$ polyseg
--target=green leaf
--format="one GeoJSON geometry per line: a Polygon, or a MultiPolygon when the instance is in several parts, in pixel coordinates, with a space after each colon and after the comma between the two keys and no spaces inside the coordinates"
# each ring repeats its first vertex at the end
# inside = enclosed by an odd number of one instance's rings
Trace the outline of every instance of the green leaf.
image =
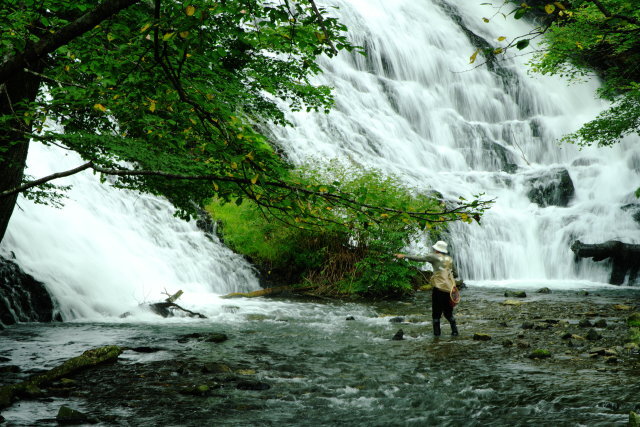
{"type": "Polygon", "coordinates": [[[524,39],[522,40],[521,40],[516,43],[516,47],[521,50],[524,49],[529,46],[530,40],[528,39],[524,39]]]}

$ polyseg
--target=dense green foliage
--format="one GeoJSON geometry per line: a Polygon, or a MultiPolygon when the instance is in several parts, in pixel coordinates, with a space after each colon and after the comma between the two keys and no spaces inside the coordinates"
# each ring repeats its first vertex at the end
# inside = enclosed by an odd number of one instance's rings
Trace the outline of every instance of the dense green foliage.
{"type": "MultiPolygon", "coordinates": [[[[320,55],[334,56],[340,51],[357,50],[346,41],[345,29],[326,9],[317,7],[313,0],[280,1],[254,0],[105,0],[98,4],[93,0],[4,0],[0,6],[0,59],[0,84],[18,95],[0,97],[0,167],[25,163],[12,149],[31,140],[54,143],[78,152],[88,162],[80,168],[115,176],[116,185],[166,196],[186,218],[210,198],[238,204],[251,199],[265,213],[288,223],[326,224],[327,218],[317,213],[326,209],[344,209],[364,224],[397,215],[422,227],[431,222],[477,218],[490,203],[463,201],[447,210],[439,204],[429,211],[395,211],[379,205],[367,204],[366,194],[344,192],[336,185],[302,184],[265,135],[259,131],[271,124],[287,125],[281,101],[286,101],[289,109],[326,111],[332,104],[331,88],[310,84],[309,78],[320,71],[315,59],[320,55]],[[38,87],[36,98],[26,86],[38,87]]],[[[12,179],[22,179],[19,167],[7,179],[0,177],[0,206],[7,195],[29,189],[33,182],[17,188],[12,179]]]]}
{"type": "MultiPolygon", "coordinates": [[[[269,277],[313,287],[319,292],[333,294],[355,294],[369,296],[394,295],[400,296],[413,290],[411,284],[418,272],[410,263],[397,261],[392,255],[402,250],[417,230],[407,215],[398,214],[376,221],[364,221],[353,212],[326,204],[318,207],[317,215],[323,217],[326,225],[319,230],[301,222],[298,227],[288,227],[261,214],[259,206],[253,203],[245,203],[240,206],[228,204],[213,203],[209,207],[212,214],[222,225],[221,234],[227,245],[247,256],[269,277]]],[[[382,205],[408,211],[436,209],[439,202],[435,198],[423,195],[401,183],[397,178],[386,176],[379,171],[366,171],[352,166],[348,167],[332,162],[321,170],[306,168],[298,169],[298,177],[301,181],[311,183],[322,180],[328,173],[337,180],[333,183],[343,191],[363,193],[362,203],[382,205]]],[[[434,232],[444,227],[434,227],[434,232]]]]}
{"type": "Polygon", "coordinates": [[[611,107],[577,131],[562,138],[566,142],[588,145],[609,146],[618,142],[627,135],[636,134],[640,131],[640,9],[635,2],[624,0],[575,0],[555,1],[535,0],[525,1],[505,0],[505,11],[512,5],[510,12],[517,19],[529,17],[539,24],[529,33],[504,42],[508,45],[495,50],[493,54],[502,54],[512,47],[522,49],[528,46],[530,40],[541,38],[531,65],[534,71],[544,74],[557,74],[572,80],[586,78],[595,74],[602,79],[602,87],[598,90],[601,97],[612,102],[611,107]]]}

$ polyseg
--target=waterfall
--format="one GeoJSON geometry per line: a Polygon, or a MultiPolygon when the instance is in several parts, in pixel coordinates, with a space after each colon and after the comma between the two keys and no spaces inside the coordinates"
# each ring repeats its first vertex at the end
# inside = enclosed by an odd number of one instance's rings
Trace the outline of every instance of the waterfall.
{"type": "MultiPolygon", "coordinates": [[[[216,295],[258,289],[258,283],[251,266],[242,258],[224,246],[215,236],[207,235],[196,227],[195,222],[185,222],[173,216],[175,210],[167,200],[130,191],[119,190],[100,183],[98,177],[86,172],[59,180],[56,184],[73,186],[62,209],[38,205],[20,197],[0,249],[5,257],[15,256],[15,261],[28,273],[45,284],[57,303],[63,319],[94,319],[117,316],[144,302],[154,302],[166,298],[162,293],[183,290],[185,294],[181,301],[196,301],[216,295]]],[[[72,168],[82,163],[78,155],[58,149],[32,144],[29,154],[27,173],[39,177],[72,168]]]]}
{"type": "MultiPolygon", "coordinates": [[[[530,31],[524,22],[498,18],[486,24],[480,19],[492,10],[473,1],[435,0],[326,0],[348,27],[352,41],[366,50],[367,56],[344,53],[335,58],[319,60],[325,72],[316,82],[335,87],[336,107],[330,114],[296,112],[288,116],[294,127],[272,128],[273,135],[292,161],[299,164],[313,157],[344,159],[399,175],[409,184],[424,190],[434,188],[450,199],[482,193],[497,200],[480,225],[452,224],[449,238],[462,278],[473,280],[587,280],[605,282],[608,276],[607,266],[585,260],[575,264],[569,246],[575,238],[590,244],[615,238],[630,243],[640,243],[640,228],[631,215],[639,209],[633,191],[640,183],[640,145],[636,136],[608,149],[583,149],[555,143],[558,137],[577,128],[607,106],[594,97],[597,81],[571,85],[559,78],[528,75],[525,56],[478,67],[469,64],[469,57],[481,44],[496,45],[498,36],[514,37],[530,31]],[[567,206],[540,206],[527,197],[537,176],[556,178],[567,173],[576,189],[567,206]]],[[[13,252],[20,267],[48,285],[65,319],[114,316],[140,302],[160,299],[162,291],[184,290],[186,295],[213,295],[258,288],[252,268],[213,237],[205,235],[193,224],[175,219],[172,207],[164,200],[103,185],[89,172],[59,180],[58,184],[74,186],[63,210],[33,204],[21,197],[0,250],[6,256],[13,252]]],[[[38,177],[79,165],[80,159],[64,151],[32,144],[26,173],[38,177]]],[[[424,250],[430,243],[424,239],[413,250],[424,250]]]]}
{"type": "MultiPolygon", "coordinates": [[[[614,238],[629,243],[640,243],[640,227],[627,208],[640,209],[632,192],[640,185],[640,146],[637,135],[612,148],[588,148],[581,151],[574,146],[558,144],[557,139],[595,116],[607,106],[594,95],[598,82],[594,80],[570,85],[561,78],[529,75],[526,62],[531,56],[517,57],[484,66],[469,65],[469,57],[479,46],[498,46],[497,37],[524,35],[531,29],[523,22],[499,17],[486,24],[481,18],[492,14],[491,8],[478,2],[446,0],[332,0],[330,4],[339,7],[340,19],[348,26],[352,42],[365,48],[366,56],[346,54],[321,62],[325,72],[317,81],[335,87],[336,107],[329,115],[302,112],[289,115],[293,127],[276,129],[276,136],[293,162],[300,163],[311,157],[341,158],[396,174],[418,189],[434,188],[453,200],[482,193],[497,200],[494,207],[482,218],[482,225],[453,224],[449,237],[462,278],[474,280],[554,280],[581,279],[604,282],[608,281],[608,266],[585,259],[576,264],[569,246],[575,239],[593,244],[614,238]],[[540,176],[552,181],[567,173],[576,191],[567,206],[540,206],[527,197],[540,176]]],[[[414,249],[425,250],[426,241],[414,249]]]]}

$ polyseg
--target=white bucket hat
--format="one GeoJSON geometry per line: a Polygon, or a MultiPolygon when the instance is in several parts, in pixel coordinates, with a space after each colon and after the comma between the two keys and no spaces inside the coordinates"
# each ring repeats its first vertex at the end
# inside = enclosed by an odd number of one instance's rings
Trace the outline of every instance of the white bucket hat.
{"type": "Polygon", "coordinates": [[[448,246],[446,242],[442,241],[438,241],[431,247],[433,248],[437,251],[443,253],[448,253],[447,246],[448,246]]]}

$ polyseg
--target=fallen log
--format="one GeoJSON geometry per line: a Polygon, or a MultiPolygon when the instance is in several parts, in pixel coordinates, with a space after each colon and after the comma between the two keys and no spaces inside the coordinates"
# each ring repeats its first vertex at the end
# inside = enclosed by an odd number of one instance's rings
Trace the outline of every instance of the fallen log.
{"type": "Polygon", "coordinates": [[[0,409],[8,407],[12,404],[16,397],[25,397],[41,394],[40,387],[84,369],[101,364],[115,361],[125,348],[113,345],[111,345],[85,351],[82,355],[73,358],[50,370],[40,374],[35,375],[23,382],[0,387],[0,409]]]}
{"type": "Polygon", "coordinates": [[[296,288],[289,286],[281,286],[277,287],[269,288],[262,289],[255,291],[244,293],[239,292],[227,294],[220,297],[225,299],[245,297],[248,298],[260,297],[270,295],[274,295],[291,292],[298,293],[303,293],[311,288],[307,287],[303,288],[296,288]]]}
{"type": "Polygon", "coordinates": [[[601,261],[610,258],[612,261],[612,268],[609,283],[619,285],[624,284],[627,273],[629,274],[628,282],[629,286],[637,282],[640,265],[640,244],[630,244],[612,240],[603,243],[593,244],[586,244],[577,240],[571,245],[571,249],[577,257],[584,258],[591,258],[595,261],[601,261]]]}

